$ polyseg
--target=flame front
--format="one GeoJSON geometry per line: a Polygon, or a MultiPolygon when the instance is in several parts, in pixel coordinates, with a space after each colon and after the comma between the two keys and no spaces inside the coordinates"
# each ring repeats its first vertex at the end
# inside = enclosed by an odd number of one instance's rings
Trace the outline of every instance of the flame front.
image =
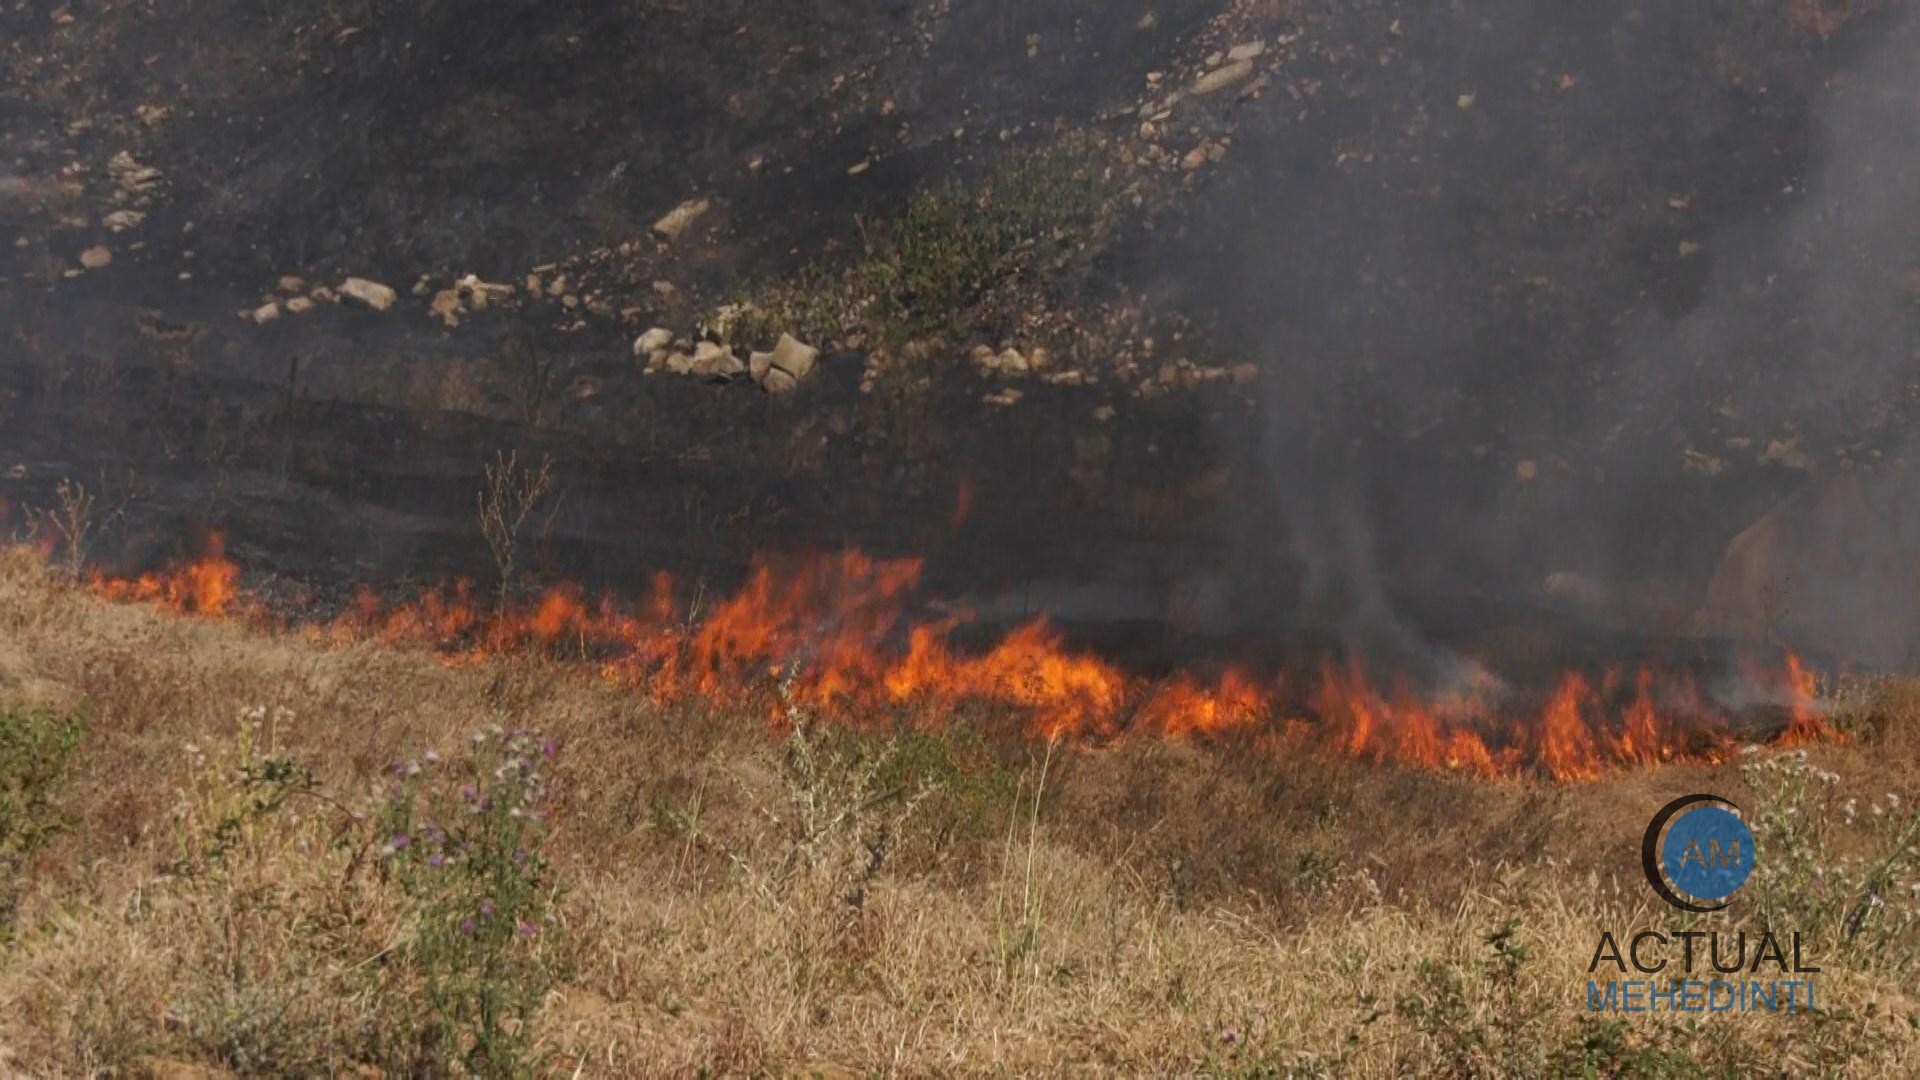
{"type": "MultiPolygon", "coordinates": [[[[1237,669],[1148,681],[1068,644],[1042,617],[979,649],[962,649],[953,642],[966,617],[915,623],[906,617],[907,601],[922,572],[919,560],[877,560],[855,552],[783,569],[761,560],[742,589],[703,612],[683,609],[671,575],[656,575],[650,597],[629,606],[607,596],[591,603],[577,586],[555,586],[527,605],[488,611],[465,582],[455,582],[394,606],[365,588],[330,626],[308,630],[338,643],[366,640],[431,649],[453,664],[532,651],[593,662],[602,674],[665,702],[700,696],[739,705],[791,703],[846,724],[877,724],[905,716],[942,720],[968,702],[1000,707],[1039,737],[1101,739],[1146,735],[1180,737],[1256,731],[1301,749],[1372,762],[1489,777],[1539,772],[1561,781],[1584,781],[1624,767],[1721,759],[1736,742],[1729,719],[1706,703],[1690,680],[1642,670],[1563,674],[1543,703],[1515,712],[1492,677],[1471,678],[1450,693],[1425,699],[1394,679],[1384,690],[1356,663],[1325,663],[1299,688],[1237,669]]],[[[203,557],[173,570],[132,579],[93,577],[90,587],[106,599],[157,603],[183,615],[263,618],[263,608],[238,591],[239,571],[215,536],[203,557]]],[[[1777,742],[1793,746],[1832,737],[1816,703],[1814,678],[1791,652],[1779,672],[1753,676],[1785,699],[1789,719],[1777,742]]]]}

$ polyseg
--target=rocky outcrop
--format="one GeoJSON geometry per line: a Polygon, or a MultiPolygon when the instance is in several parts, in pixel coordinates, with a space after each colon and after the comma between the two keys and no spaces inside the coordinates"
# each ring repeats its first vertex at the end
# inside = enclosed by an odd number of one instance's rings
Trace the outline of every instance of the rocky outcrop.
{"type": "Polygon", "coordinates": [[[1818,481],[1777,505],[1732,540],[1708,584],[1706,597],[1693,622],[1696,632],[1767,647],[1787,646],[1831,656],[1846,663],[1888,670],[1905,669],[1920,658],[1920,470],[1910,465],[1887,465],[1874,472],[1853,472],[1818,481]]]}

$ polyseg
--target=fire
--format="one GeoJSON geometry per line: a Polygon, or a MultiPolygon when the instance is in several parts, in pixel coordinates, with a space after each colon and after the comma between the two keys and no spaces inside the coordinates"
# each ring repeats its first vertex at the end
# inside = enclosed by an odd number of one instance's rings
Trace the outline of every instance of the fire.
{"type": "MultiPolygon", "coordinates": [[[[1036,737],[1104,740],[1144,736],[1189,737],[1245,732],[1300,750],[1384,764],[1488,777],[1543,773],[1561,782],[1586,781],[1624,767],[1722,759],[1736,742],[1728,721],[1687,680],[1643,670],[1563,674],[1541,704],[1514,707],[1496,680],[1476,671],[1449,693],[1424,698],[1397,680],[1379,684],[1357,663],[1325,662],[1305,680],[1266,679],[1239,668],[1149,681],[1070,645],[1043,617],[983,645],[963,648],[954,638],[970,621],[964,616],[915,623],[907,609],[922,568],[918,559],[878,560],[852,552],[793,565],[761,560],[740,590],[703,611],[687,611],[672,576],[656,574],[650,595],[631,605],[606,596],[591,600],[576,586],[556,586],[525,604],[497,611],[460,580],[392,605],[365,587],[330,625],[307,631],[339,643],[368,640],[433,650],[451,664],[530,652],[593,663],[601,674],[664,702],[698,696],[741,705],[768,704],[779,718],[790,705],[851,725],[911,714],[941,719],[966,702],[998,707],[1036,737]]],[[[179,613],[214,618],[261,611],[238,588],[238,572],[216,535],[201,558],[173,570],[128,580],[94,576],[90,588],[108,599],[156,603],[179,613]]],[[[1777,742],[1790,746],[1833,737],[1817,708],[1814,676],[1790,652],[1780,673],[1756,677],[1785,697],[1789,721],[1777,742]]]]}
{"type": "Polygon", "coordinates": [[[225,557],[223,537],[216,532],[207,538],[205,554],[188,564],[163,573],[150,573],[133,580],[109,578],[95,573],[88,581],[95,594],[111,600],[158,603],[178,613],[217,617],[240,614],[237,589],[238,568],[225,557]]]}

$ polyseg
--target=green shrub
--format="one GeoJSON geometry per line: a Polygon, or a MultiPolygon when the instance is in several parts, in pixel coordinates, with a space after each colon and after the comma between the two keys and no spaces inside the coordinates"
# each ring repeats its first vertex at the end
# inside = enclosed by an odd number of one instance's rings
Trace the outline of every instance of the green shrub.
{"type": "Polygon", "coordinates": [[[459,1057],[474,1074],[492,1076],[531,1075],[539,1065],[531,1050],[531,1022],[550,982],[542,939],[551,935],[554,894],[551,871],[540,852],[549,832],[544,812],[553,744],[536,733],[495,728],[475,734],[463,760],[441,764],[433,755],[398,768],[380,815],[386,872],[418,906],[414,954],[433,1010],[431,1038],[441,1053],[459,1057]]]}
{"type": "Polygon", "coordinates": [[[52,796],[71,756],[85,733],[84,719],[77,713],[61,716],[45,710],[0,710],[0,937],[11,936],[16,874],[26,857],[69,822],[55,804],[52,796]]]}

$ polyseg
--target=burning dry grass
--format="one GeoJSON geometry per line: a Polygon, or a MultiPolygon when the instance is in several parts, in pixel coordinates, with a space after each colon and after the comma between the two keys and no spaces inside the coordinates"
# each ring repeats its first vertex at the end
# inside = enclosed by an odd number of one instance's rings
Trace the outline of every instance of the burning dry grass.
{"type": "MultiPolygon", "coordinates": [[[[459,666],[364,640],[343,645],[114,603],[53,583],[35,557],[13,557],[0,572],[0,706],[85,707],[90,729],[58,791],[73,824],[30,860],[13,943],[0,953],[0,1042],[13,1069],[48,1075],[198,1066],[241,1073],[337,1073],[366,1064],[397,1073],[435,1072],[449,1052],[427,1041],[430,911],[384,875],[370,818],[354,819],[392,764],[456,758],[490,722],[545,731],[559,743],[547,851],[558,883],[553,925],[525,947],[551,984],[525,1038],[543,1074],[598,1075],[759,1072],[1050,1073],[1066,1068],[1232,1074],[1748,1073],[1824,1069],[1876,1076],[1912,1071],[1920,1010],[1903,995],[1903,962],[1820,939],[1822,1012],[1814,1017],[1588,1017],[1583,993],[1597,928],[1666,925],[1634,871],[1636,836],[1650,809],[1678,790],[1747,791],[1735,765],[1680,764],[1574,786],[1407,771],[1311,756],[1277,757],[1254,740],[1228,735],[1079,747],[966,734],[1003,705],[976,703],[939,730],[768,729],[764,714],[647,699],[576,664],[497,659],[459,666]],[[315,778],[271,814],[246,811],[261,789],[236,781],[270,761],[300,762],[315,778]],[[244,745],[254,708],[287,711],[278,749],[244,745]]],[[[1909,791],[1911,741],[1886,694],[1858,706],[1861,742],[1811,751],[1852,792],[1909,791]]]]}
{"type": "MultiPolygon", "coordinates": [[[[1323,661],[1316,670],[1264,677],[1240,669],[1146,680],[1097,655],[1073,649],[1043,616],[1005,633],[985,649],[961,648],[954,637],[971,622],[964,613],[917,621],[908,606],[922,568],[918,559],[875,560],[855,550],[832,557],[758,563],[746,584],[702,613],[683,606],[671,575],[657,574],[651,596],[634,605],[608,595],[591,604],[576,585],[551,586],[530,603],[515,602],[511,555],[490,541],[502,572],[498,604],[479,605],[463,580],[394,605],[366,587],[332,625],[302,630],[340,644],[373,640],[434,650],[455,664],[529,653],[595,662],[601,675],[661,704],[692,699],[743,709],[765,706],[779,678],[783,700],[850,727],[911,713],[943,719],[964,704],[986,704],[1035,737],[1095,740],[1188,735],[1245,736],[1275,755],[1322,754],[1487,778],[1542,773],[1558,780],[1591,780],[1617,769],[1684,761],[1721,761],[1742,741],[1736,720],[1685,673],[1653,669],[1565,670],[1545,699],[1512,692],[1497,676],[1463,659],[1453,685],[1420,691],[1390,672],[1382,682],[1356,662],[1323,661]]],[[[240,574],[215,537],[202,558],[128,580],[95,574],[90,589],[108,599],[142,601],[207,618],[245,617],[266,626],[265,610],[239,586],[240,574]]],[[[1831,736],[1812,674],[1788,651],[1770,664],[1748,662],[1740,695],[1772,706],[1785,720],[1774,742],[1795,747],[1831,736]]]]}

